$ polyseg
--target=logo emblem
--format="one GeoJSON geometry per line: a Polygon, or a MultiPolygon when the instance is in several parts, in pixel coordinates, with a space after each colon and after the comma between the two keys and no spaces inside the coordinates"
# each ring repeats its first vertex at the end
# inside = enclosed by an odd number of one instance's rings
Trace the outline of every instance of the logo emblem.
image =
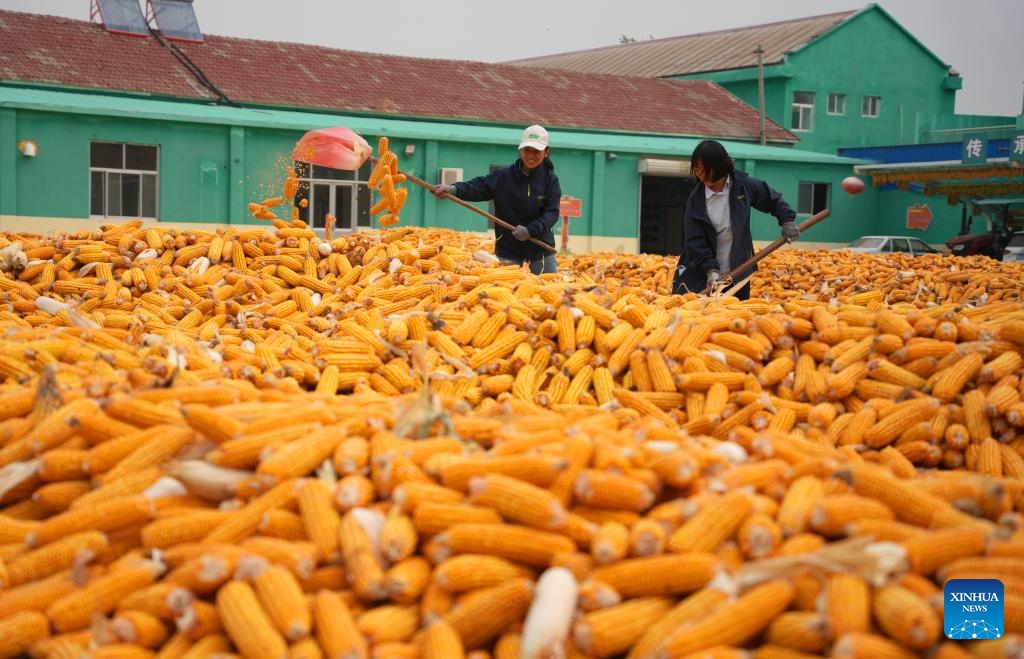
{"type": "Polygon", "coordinates": [[[951,579],[944,585],[944,631],[947,638],[957,640],[997,639],[1002,637],[1004,622],[1004,586],[1001,581],[994,579],[951,579]]]}

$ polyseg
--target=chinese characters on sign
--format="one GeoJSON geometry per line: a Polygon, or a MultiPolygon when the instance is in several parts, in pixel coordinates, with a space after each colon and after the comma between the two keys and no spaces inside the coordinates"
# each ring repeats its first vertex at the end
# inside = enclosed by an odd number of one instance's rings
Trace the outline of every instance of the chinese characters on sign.
{"type": "Polygon", "coordinates": [[[962,163],[982,163],[986,162],[987,153],[986,152],[986,137],[983,135],[968,135],[963,139],[962,156],[962,163]]]}
{"type": "Polygon", "coordinates": [[[1009,157],[1010,161],[1024,162],[1024,132],[1017,132],[1012,137],[1010,142],[1009,157]]]}

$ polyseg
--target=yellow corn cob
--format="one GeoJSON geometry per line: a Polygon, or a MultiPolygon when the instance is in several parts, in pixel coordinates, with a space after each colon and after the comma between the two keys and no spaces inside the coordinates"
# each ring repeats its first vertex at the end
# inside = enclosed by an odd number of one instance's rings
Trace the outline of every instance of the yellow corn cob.
{"type": "Polygon", "coordinates": [[[408,480],[395,487],[391,492],[391,500],[405,512],[416,509],[427,501],[431,501],[441,504],[458,504],[463,501],[464,496],[461,492],[436,484],[429,480],[408,480]]]}
{"type": "Polygon", "coordinates": [[[696,622],[728,601],[728,596],[719,590],[704,588],[680,601],[654,624],[650,625],[629,651],[626,659],[640,659],[644,657],[652,656],[654,651],[669,634],[680,627],[696,622]]]}
{"type": "Polygon", "coordinates": [[[829,629],[827,619],[819,613],[807,611],[792,611],[782,613],[768,626],[765,639],[768,643],[810,653],[821,653],[824,649],[829,640],[829,629]]]}
{"type": "Polygon", "coordinates": [[[964,393],[961,399],[961,404],[963,411],[963,424],[967,430],[972,443],[979,444],[991,435],[991,425],[985,410],[985,392],[976,389],[964,393]]]}
{"type": "Polygon", "coordinates": [[[368,610],[359,615],[356,620],[356,624],[363,635],[367,637],[374,646],[389,642],[404,642],[410,640],[417,629],[419,618],[417,608],[413,606],[386,604],[368,610]]]}
{"type": "Polygon", "coordinates": [[[654,494],[646,483],[617,473],[595,469],[584,469],[577,477],[573,491],[576,502],[588,506],[641,512],[650,507],[654,500],[654,494]]]}
{"type": "Polygon", "coordinates": [[[745,492],[736,490],[709,502],[705,505],[691,518],[670,535],[668,545],[670,551],[681,553],[697,551],[714,551],[725,541],[733,536],[750,513],[753,504],[750,496],[745,492]]]}
{"type": "Polygon", "coordinates": [[[895,441],[903,431],[917,423],[929,420],[935,413],[939,406],[938,400],[930,398],[922,398],[901,402],[889,413],[874,424],[864,433],[863,442],[871,447],[878,448],[895,441]]]}
{"type": "Polygon", "coordinates": [[[322,557],[329,562],[335,562],[340,556],[338,535],[341,519],[333,502],[333,494],[330,487],[324,481],[317,479],[309,479],[301,483],[297,498],[303,528],[307,537],[316,545],[322,557]]]}
{"type": "Polygon", "coordinates": [[[111,621],[110,630],[122,641],[151,649],[159,649],[167,640],[169,635],[165,622],[153,615],[146,612],[134,610],[121,610],[111,621]]]}
{"type": "Polygon", "coordinates": [[[956,560],[980,555],[985,551],[988,540],[988,533],[982,528],[958,528],[957,527],[930,531],[902,541],[910,568],[918,574],[931,575],[940,568],[956,560]]]}
{"type": "Polygon", "coordinates": [[[591,553],[597,564],[605,565],[624,558],[630,549],[630,529],[622,523],[614,521],[607,521],[600,525],[591,543],[591,553]]]}
{"type": "Polygon", "coordinates": [[[672,600],[662,597],[637,597],[622,603],[583,614],[574,621],[572,631],[576,647],[590,656],[607,657],[619,654],[627,650],[642,637],[645,631],[664,616],[672,607],[672,600]]]}
{"type": "Polygon", "coordinates": [[[149,519],[153,512],[153,503],[147,498],[140,495],[130,495],[96,503],[81,510],[73,508],[46,520],[28,534],[26,541],[30,547],[39,547],[77,532],[92,530],[104,532],[108,532],[142,523],[149,519]]]}
{"type": "Polygon", "coordinates": [[[870,630],[871,614],[870,587],[859,575],[836,573],[828,576],[824,588],[823,610],[827,617],[834,638],[839,638],[850,633],[865,633],[870,630]]]}
{"type": "Polygon", "coordinates": [[[577,349],[576,326],[571,307],[564,304],[559,306],[556,312],[555,319],[557,323],[557,336],[558,350],[565,355],[570,355],[577,349]]]}
{"type": "Polygon", "coordinates": [[[6,617],[0,618],[0,657],[6,659],[28,654],[29,649],[36,643],[49,635],[49,622],[44,614],[34,611],[22,611],[6,617]]]}
{"type": "Polygon", "coordinates": [[[56,513],[66,510],[76,498],[92,490],[91,482],[84,480],[67,480],[62,482],[52,483],[39,487],[32,495],[32,500],[49,512],[56,513]]]}
{"type": "Polygon", "coordinates": [[[436,582],[450,592],[457,593],[495,586],[513,579],[532,576],[532,572],[501,557],[481,554],[463,554],[442,560],[435,569],[433,577],[436,582]]]}
{"type": "Polygon", "coordinates": [[[483,590],[478,595],[454,608],[443,615],[443,619],[451,625],[459,635],[466,649],[477,649],[495,638],[511,624],[523,618],[531,602],[533,593],[533,583],[526,579],[514,579],[501,585],[483,590]]]}
{"type": "Polygon", "coordinates": [[[917,650],[923,650],[933,645],[940,634],[941,623],[933,608],[919,596],[906,588],[895,584],[889,584],[875,590],[872,600],[872,610],[879,625],[885,632],[905,646],[917,650]]]}
{"type": "Polygon", "coordinates": [[[722,606],[695,623],[673,633],[664,640],[660,650],[668,656],[682,656],[719,645],[740,645],[761,632],[778,615],[788,607],[794,596],[794,588],[788,581],[774,580],[759,585],[740,595],[736,601],[722,606]],[[737,625],[736,620],[743,620],[745,624],[737,625]]]}
{"type": "Polygon", "coordinates": [[[378,544],[381,555],[391,564],[397,563],[411,556],[416,547],[418,538],[412,519],[401,510],[400,506],[394,506],[389,510],[384,524],[380,531],[378,544]]]}
{"type": "Polygon", "coordinates": [[[428,623],[419,641],[422,659],[464,659],[466,655],[461,638],[453,626],[443,619],[438,619],[432,622],[428,623]]]}
{"type": "Polygon", "coordinates": [[[527,527],[509,524],[490,524],[465,523],[452,525],[436,539],[443,552],[442,556],[465,553],[479,553],[497,556],[531,565],[548,565],[554,553],[575,550],[575,543],[567,537],[563,535],[531,529],[527,527]]]}
{"type": "Polygon", "coordinates": [[[818,478],[814,476],[801,476],[792,482],[786,492],[780,504],[777,516],[782,531],[787,536],[802,532],[806,527],[810,513],[816,503],[824,497],[824,483],[818,478]]]}
{"type": "Polygon", "coordinates": [[[807,518],[810,528],[826,536],[845,535],[847,526],[859,520],[866,519],[894,519],[894,512],[883,503],[875,499],[854,494],[837,494],[822,497],[812,508],[807,518]]]}
{"type": "Polygon", "coordinates": [[[321,590],[314,595],[312,607],[317,640],[326,657],[341,657],[352,656],[365,657],[369,655],[368,644],[356,625],[351,609],[340,594],[327,590],[321,590]]]}
{"type": "Polygon", "coordinates": [[[753,559],[765,558],[774,554],[781,544],[783,535],[780,527],[769,514],[762,513],[750,515],[739,529],[737,535],[740,550],[745,557],[753,559]]]}
{"type": "MultiPolygon", "coordinates": [[[[483,457],[471,456],[443,465],[440,469],[440,481],[445,487],[461,491],[468,491],[470,478],[486,474],[501,474],[543,487],[550,485],[568,465],[564,458],[540,454],[501,454],[495,453],[494,457],[483,457]]],[[[546,443],[555,439],[541,437],[546,443]]]]}
{"type": "Polygon", "coordinates": [[[701,552],[691,552],[683,555],[664,555],[622,560],[610,565],[595,567],[591,574],[591,578],[610,586],[624,597],[652,596],[694,592],[704,586],[710,579],[719,565],[719,560],[715,555],[701,552]]]}
{"type": "Polygon", "coordinates": [[[143,526],[140,532],[140,538],[143,546],[147,548],[159,548],[164,549],[177,544],[198,541],[228,518],[228,512],[216,510],[200,510],[155,520],[143,526]]]}
{"type": "Polygon", "coordinates": [[[269,456],[261,460],[256,470],[258,474],[284,479],[304,476],[310,473],[325,460],[329,460],[345,435],[338,426],[327,426],[312,432],[306,436],[284,445],[269,456]]]}
{"type": "Polygon", "coordinates": [[[261,605],[253,589],[248,583],[241,581],[230,581],[218,591],[216,601],[217,611],[226,632],[236,647],[247,657],[276,658],[287,657],[287,646],[283,637],[275,628],[270,618],[261,605]]]}
{"type": "Polygon", "coordinates": [[[232,552],[227,551],[223,552],[210,551],[183,562],[164,576],[162,583],[178,585],[198,595],[203,595],[213,592],[232,576],[236,566],[238,557],[232,552]]]}
{"type": "Polygon", "coordinates": [[[46,609],[46,616],[57,631],[64,632],[80,630],[88,626],[95,612],[109,613],[120,601],[124,596],[153,583],[158,575],[154,566],[145,564],[128,564],[116,568],[104,575],[91,580],[81,589],[67,594],[52,602],[46,609]]]}
{"type": "Polygon", "coordinates": [[[385,586],[391,600],[399,604],[412,604],[417,602],[431,580],[432,567],[428,560],[419,556],[413,556],[396,563],[385,572],[385,586]]]}
{"type": "Polygon", "coordinates": [[[567,522],[567,514],[561,503],[552,492],[527,482],[499,474],[491,474],[471,479],[469,483],[470,503],[490,507],[509,519],[540,528],[555,530],[564,528],[567,522]]]}
{"type": "Polygon", "coordinates": [[[497,360],[505,357],[511,353],[517,346],[525,342],[527,337],[527,333],[517,331],[496,340],[472,354],[469,358],[468,363],[471,368],[477,370],[497,360]]]}
{"type": "Polygon", "coordinates": [[[295,641],[309,635],[312,623],[310,608],[303,594],[301,586],[292,572],[280,565],[272,565],[258,574],[253,581],[256,594],[264,610],[276,628],[288,641],[295,641]]]}
{"type": "Polygon", "coordinates": [[[45,578],[74,566],[79,559],[88,559],[94,557],[107,547],[107,537],[96,530],[73,534],[34,550],[22,554],[7,563],[8,578],[3,585],[5,589],[45,578]]]}
{"type": "Polygon", "coordinates": [[[231,515],[203,536],[202,543],[209,545],[224,542],[237,542],[253,533],[261,523],[263,514],[269,510],[289,505],[296,497],[296,484],[294,480],[286,480],[273,487],[265,493],[249,502],[245,507],[231,515]]]}
{"type": "Polygon", "coordinates": [[[980,353],[974,352],[961,357],[950,366],[937,373],[931,384],[931,394],[943,402],[948,402],[954,399],[968,382],[979,374],[984,364],[984,358],[980,353]]]}
{"type": "Polygon", "coordinates": [[[949,503],[936,496],[915,489],[906,482],[894,477],[886,470],[867,463],[848,463],[838,475],[850,481],[856,493],[876,499],[885,504],[902,521],[924,527],[941,526],[954,526],[960,524],[984,524],[965,514],[955,510],[949,503]]]}

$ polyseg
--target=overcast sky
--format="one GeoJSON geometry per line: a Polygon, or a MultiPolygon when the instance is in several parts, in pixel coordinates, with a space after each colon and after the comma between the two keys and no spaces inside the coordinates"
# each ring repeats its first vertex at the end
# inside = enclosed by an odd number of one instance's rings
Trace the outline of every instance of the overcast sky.
{"type": "MultiPolygon", "coordinates": [[[[495,62],[614,45],[622,35],[639,40],[683,35],[863,8],[869,3],[852,0],[727,0],[700,3],[689,0],[550,0],[546,2],[383,0],[194,0],[195,11],[203,33],[268,40],[317,44],[338,48],[420,57],[495,62]]],[[[957,94],[956,111],[963,114],[1020,115],[1024,98],[1024,52],[1021,47],[1024,24],[1024,0],[883,0],[880,5],[933,53],[960,73],[965,83],[957,94]]],[[[88,20],[93,0],[0,0],[0,8],[88,20]]],[[[885,44],[863,44],[866,49],[884,48],[885,44]]]]}

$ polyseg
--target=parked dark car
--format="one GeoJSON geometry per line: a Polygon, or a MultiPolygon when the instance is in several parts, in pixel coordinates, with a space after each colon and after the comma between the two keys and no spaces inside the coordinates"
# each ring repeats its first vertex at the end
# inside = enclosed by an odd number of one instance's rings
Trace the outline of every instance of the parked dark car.
{"type": "Polygon", "coordinates": [[[995,232],[990,231],[980,233],[964,235],[959,235],[947,241],[945,244],[950,250],[952,255],[958,256],[985,255],[995,258],[1001,258],[1001,254],[997,255],[998,250],[996,245],[997,241],[997,237],[995,232]]]}

